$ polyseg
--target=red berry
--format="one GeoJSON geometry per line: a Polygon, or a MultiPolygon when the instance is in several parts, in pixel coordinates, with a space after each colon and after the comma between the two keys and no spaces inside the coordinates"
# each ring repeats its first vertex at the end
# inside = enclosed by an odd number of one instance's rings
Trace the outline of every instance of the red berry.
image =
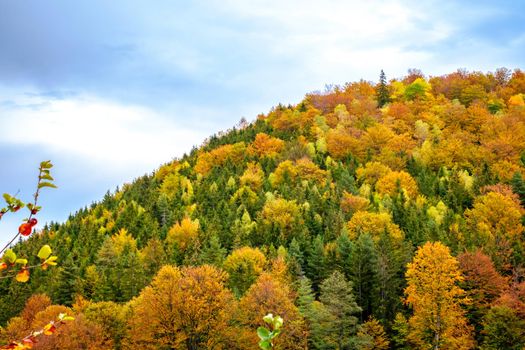
{"type": "Polygon", "coordinates": [[[32,231],[32,227],[30,223],[24,223],[19,226],[19,233],[24,236],[28,236],[30,235],[32,231]]]}
{"type": "Polygon", "coordinates": [[[34,215],[38,213],[38,210],[36,209],[32,209],[31,212],[32,215],[34,215]]]}
{"type": "Polygon", "coordinates": [[[36,218],[32,218],[29,220],[29,224],[32,226],[35,226],[38,222],[36,218]]]}

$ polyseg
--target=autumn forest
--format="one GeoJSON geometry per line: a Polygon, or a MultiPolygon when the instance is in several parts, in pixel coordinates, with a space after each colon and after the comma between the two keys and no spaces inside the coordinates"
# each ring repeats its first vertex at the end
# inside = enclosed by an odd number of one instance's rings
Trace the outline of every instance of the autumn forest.
{"type": "MultiPolygon", "coordinates": [[[[428,76],[413,68],[405,77],[389,80],[381,70],[379,82],[357,81],[307,94],[301,102],[291,105],[280,104],[249,122],[242,119],[235,127],[206,139],[200,147],[107,194],[97,202],[79,210],[64,223],[37,223],[31,216],[24,227],[25,240],[16,241],[4,255],[0,271],[0,344],[12,349],[258,349],[258,327],[268,325],[262,318],[269,313],[282,318],[282,329],[271,345],[277,349],[525,349],[525,71],[502,68],[486,73],[461,70],[442,76],[428,76]],[[16,257],[42,259],[39,268],[25,268],[31,264],[16,257]],[[43,334],[24,344],[17,342],[40,328],[43,334]]],[[[9,197],[8,212],[17,206],[16,199],[9,197]]],[[[41,178],[49,177],[45,161],[41,178]]],[[[38,218],[37,209],[30,207],[32,217],[38,218]]]]}

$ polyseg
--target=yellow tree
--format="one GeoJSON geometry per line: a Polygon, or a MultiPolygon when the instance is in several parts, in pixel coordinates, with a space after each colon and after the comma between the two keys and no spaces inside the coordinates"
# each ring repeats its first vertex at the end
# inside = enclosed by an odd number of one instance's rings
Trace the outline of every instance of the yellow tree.
{"type": "Polygon", "coordinates": [[[370,319],[360,326],[360,328],[357,334],[358,339],[362,342],[360,348],[363,350],[387,350],[390,343],[388,339],[385,331],[381,323],[374,318],[370,318],[370,319]]]}
{"type": "Polygon", "coordinates": [[[265,230],[266,237],[268,241],[274,240],[275,235],[279,243],[284,243],[288,241],[302,229],[302,225],[304,221],[301,215],[300,207],[295,200],[291,201],[281,198],[268,198],[263,208],[260,213],[261,222],[265,230]]]}
{"type": "Polygon", "coordinates": [[[222,349],[223,341],[227,338],[229,315],[234,306],[234,300],[232,294],[224,285],[226,274],[214,267],[208,265],[180,268],[166,265],[158,272],[151,285],[145,288],[138,297],[131,302],[131,313],[128,318],[130,334],[125,345],[130,349],[189,349],[193,350],[202,349],[222,349]]]}
{"type": "Polygon", "coordinates": [[[252,284],[263,270],[263,269],[266,264],[266,259],[263,253],[257,248],[243,247],[233,251],[226,259],[223,265],[224,269],[229,273],[229,284],[231,288],[237,296],[241,296],[252,284]]]}
{"type": "Polygon", "coordinates": [[[379,179],[376,184],[376,191],[383,195],[387,194],[393,196],[400,190],[404,192],[406,196],[413,199],[417,196],[418,192],[418,187],[416,182],[410,175],[410,174],[404,171],[394,171],[390,172],[379,179]]]}
{"type": "Polygon", "coordinates": [[[256,191],[260,189],[263,183],[264,177],[264,173],[260,164],[255,162],[251,162],[247,164],[247,168],[243,174],[240,178],[241,185],[248,186],[252,189],[256,191]]]}
{"type": "Polygon", "coordinates": [[[471,238],[473,244],[485,246],[496,266],[501,271],[508,271],[510,268],[510,257],[512,253],[512,244],[520,241],[523,233],[525,229],[521,222],[521,218],[524,212],[517,199],[505,194],[496,192],[490,192],[485,195],[477,197],[472,208],[465,211],[465,216],[472,235],[471,238]]]}
{"type": "Polygon", "coordinates": [[[264,133],[258,133],[255,138],[252,144],[250,144],[247,150],[250,154],[259,156],[260,157],[267,157],[272,158],[276,156],[283,150],[284,146],[284,141],[278,138],[272,137],[264,133]]]}
{"type": "Polygon", "coordinates": [[[199,231],[199,222],[197,219],[192,221],[189,217],[185,217],[181,222],[178,222],[173,225],[168,232],[166,239],[166,241],[170,244],[176,243],[181,250],[184,251],[188,248],[188,246],[197,240],[199,231]]]}
{"type": "Polygon", "coordinates": [[[386,232],[393,238],[395,242],[400,242],[403,238],[404,235],[399,226],[394,223],[390,214],[388,213],[376,213],[364,211],[357,211],[355,213],[347,224],[348,233],[351,239],[356,239],[363,233],[369,233],[376,243],[384,232],[386,232]]]}
{"type": "Polygon", "coordinates": [[[262,273],[240,301],[239,306],[239,312],[237,319],[241,325],[241,329],[237,336],[240,349],[255,349],[258,339],[255,330],[260,326],[266,326],[262,319],[266,314],[271,313],[282,317],[285,325],[275,344],[276,349],[306,349],[306,327],[303,319],[293,301],[293,295],[288,286],[277,278],[268,273],[262,273]]]}
{"type": "Polygon", "coordinates": [[[468,324],[460,305],[465,299],[465,292],[457,285],[463,278],[459,269],[457,259],[451,256],[449,248],[439,242],[428,242],[419,248],[412,262],[408,264],[406,275],[408,287],[405,289],[406,301],[413,309],[413,315],[409,320],[409,341],[421,349],[471,349],[474,345],[471,328],[468,324]]]}

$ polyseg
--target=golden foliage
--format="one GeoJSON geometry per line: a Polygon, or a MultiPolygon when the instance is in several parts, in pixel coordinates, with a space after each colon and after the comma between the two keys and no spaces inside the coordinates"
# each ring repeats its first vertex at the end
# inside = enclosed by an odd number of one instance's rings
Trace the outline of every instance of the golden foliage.
{"type": "Polygon", "coordinates": [[[286,182],[287,181],[305,180],[314,181],[319,184],[323,184],[326,180],[328,176],[328,172],[319,168],[316,164],[306,157],[304,157],[295,161],[287,160],[280,163],[274,172],[271,178],[271,182],[274,187],[286,182]]]}
{"type": "Polygon", "coordinates": [[[284,146],[284,141],[278,138],[270,136],[264,133],[258,133],[256,136],[254,141],[248,146],[247,150],[249,154],[258,156],[259,157],[266,157],[273,158],[279,154],[283,150],[284,146]]]}
{"type": "Polygon", "coordinates": [[[121,228],[116,234],[111,237],[113,244],[114,253],[119,257],[127,247],[130,251],[134,251],[137,249],[137,245],[136,241],[130,233],[125,228],[121,228]]]}
{"type": "Polygon", "coordinates": [[[166,239],[166,241],[170,244],[176,243],[181,250],[185,251],[191,243],[195,242],[198,238],[199,230],[199,223],[198,219],[192,221],[190,217],[186,217],[180,222],[178,222],[173,225],[168,232],[166,239]]]}
{"type": "Polygon", "coordinates": [[[388,173],[379,179],[376,184],[376,188],[377,192],[383,195],[389,194],[387,195],[393,196],[397,193],[400,188],[406,196],[412,199],[416,198],[418,193],[418,187],[416,181],[412,178],[410,174],[404,171],[394,171],[389,173],[388,173]]]}
{"type": "Polygon", "coordinates": [[[229,160],[235,163],[239,163],[244,159],[246,148],[244,142],[240,142],[233,144],[228,144],[220,146],[213,150],[209,152],[204,152],[199,155],[196,163],[194,167],[195,171],[199,174],[204,175],[208,174],[211,169],[216,166],[222,166],[229,160]]]}
{"type": "Polygon", "coordinates": [[[264,178],[264,173],[262,169],[260,164],[255,162],[249,162],[247,166],[246,170],[240,178],[241,185],[249,186],[251,188],[256,191],[260,189],[262,185],[264,178]]]}
{"type": "Polygon", "coordinates": [[[467,222],[473,233],[483,241],[489,241],[493,242],[502,238],[506,238],[512,241],[519,239],[524,231],[524,228],[521,222],[521,218],[525,211],[513,197],[495,192],[490,192],[482,196],[476,197],[473,208],[465,210],[465,215],[467,222]]]}
{"type": "Polygon", "coordinates": [[[277,227],[280,231],[280,235],[282,239],[286,239],[290,233],[291,229],[295,227],[303,222],[299,207],[295,201],[291,201],[281,198],[269,198],[266,202],[261,212],[261,218],[264,225],[277,227]]]}
{"type": "Polygon", "coordinates": [[[243,248],[236,249],[227,257],[222,267],[231,275],[240,271],[252,273],[255,277],[259,275],[263,270],[266,264],[266,258],[262,252],[258,248],[246,247],[241,247],[243,248]]]}
{"type": "Polygon", "coordinates": [[[514,173],[518,172],[524,176],[525,174],[525,169],[521,166],[515,163],[516,162],[511,162],[506,160],[502,160],[497,162],[492,165],[490,170],[494,177],[500,181],[504,182],[508,182],[513,178],[514,173]]]}
{"type": "Polygon", "coordinates": [[[358,211],[366,211],[369,205],[370,205],[370,201],[366,198],[359,196],[351,194],[345,191],[343,194],[341,201],[341,207],[344,212],[352,214],[358,211]]]}
{"type": "Polygon", "coordinates": [[[392,171],[389,167],[379,162],[370,162],[366,163],[364,167],[361,166],[357,169],[356,174],[358,179],[367,183],[371,185],[375,185],[378,180],[392,171]]]}
{"type": "Polygon", "coordinates": [[[149,349],[168,348],[172,349],[205,348],[223,349],[229,328],[230,312],[235,306],[232,294],[224,285],[226,275],[216,268],[208,265],[192,267],[179,268],[167,265],[162,268],[155,277],[151,285],[145,288],[138,297],[131,302],[131,314],[128,320],[130,330],[126,345],[130,349],[149,349]]]}
{"type": "Polygon", "coordinates": [[[184,176],[175,173],[166,176],[164,179],[160,188],[160,192],[167,195],[168,197],[172,198],[181,192],[182,195],[186,194],[186,196],[193,196],[193,189],[192,184],[190,180],[184,176]]]}
{"type": "Polygon", "coordinates": [[[410,331],[408,336],[410,341],[419,348],[450,349],[473,349],[474,341],[471,334],[472,330],[468,324],[460,305],[465,297],[465,292],[456,284],[463,280],[458,265],[458,261],[450,255],[449,248],[439,242],[428,242],[419,248],[412,262],[408,264],[406,273],[407,285],[405,291],[407,304],[411,306],[413,313],[409,320],[410,331]]]}
{"type": "Polygon", "coordinates": [[[399,227],[394,223],[393,223],[391,215],[387,213],[375,213],[364,211],[357,211],[346,225],[351,239],[356,239],[360,234],[365,233],[370,234],[374,241],[378,241],[381,235],[386,232],[396,241],[401,241],[403,238],[403,233],[399,227]]]}
{"type": "Polygon", "coordinates": [[[366,152],[360,139],[359,138],[362,132],[356,129],[335,128],[329,131],[326,136],[326,144],[329,154],[336,159],[342,159],[350,155],[362,160],[366,152]]]}
{"type": "Polygon", "coordinates": [[[365,350],[385,350],[389,349],[389,345],[390,343],[383,327],[376,319],[372,317],[360,326],[357,336],[366,342],[359,348],[365,350]]]}
{"type": "Polygon", "coordinates": [[[253,331],[260,326],[264,326],[263,317],[269,313],[283,317],[285,325],[282,332],[276,340],[275,345],[276,349],[306,349],[306,326],[297,308],[294,304],[289,287],[267,273],[263,273],[250,288],[244,297],[240,300],[239,309],[239,313],[236,318],[242,326],[239,336],[239,347],[242,349],[256,349],[258,340],[257,334],[253,331]]]}

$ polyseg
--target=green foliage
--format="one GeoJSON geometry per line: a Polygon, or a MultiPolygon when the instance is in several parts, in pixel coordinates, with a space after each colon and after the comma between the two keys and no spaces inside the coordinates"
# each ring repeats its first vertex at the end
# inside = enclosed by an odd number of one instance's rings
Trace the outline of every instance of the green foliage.
{"type": "Polygon", "coordinates": [[[379,79],[379,83],[377,87],[377,99],[378,107],[380,108],[390,102],[390,95],[388,89],[387,83],[386,76],[383,70],[382,69],[380,75],[379,79]]]}
{"type": "Polygon", "coordinates": [[[321,285],[321,292],[319,300],[322,303],[316,316],[316,325],[312,332],[317,344],[324,344],[323,347],[330,346],[334,346],[339,349],[348,348],[353,341],[357,330],[358,319],[354,316],[362,310],[355,301],[351,282],[347,282],[343,274],[335,270],[321,285]]]}
{"type": "Polygon", "coordinates": [[[264,322],[270,325],[271,331],[267,328],[262,326],[257,328],[257,334],[260,338],[259,347],[264,350],[272,349],[274,347],[273,340],[280,334],[284,321],[280,316],[274,316],[270,313],[263,318],[264,322]]]}
{"type": "Polygon", "coordinates": [[[506,307],[501,306],[497,306],[492,308],[486,316],[483,322],[484,326],[484,340],[481,348],[488,350],[504,349],[515,350],[523,349],[525,345],[525,320],[514,312],[515,311],[506,307]]]}
{"type": "MultiPolygon", "coordinates": [[[[394,349],[419,348],[410,337],[406,319],[411,319],[415,311],[403,305],[406,267],[417,247],[438,240],[449,247],[452,257],[478,248],[488,255],[504,278],[502,290],[508,287],[510,276],[519,279],[525,262],[523,234],[525,195],[525,123],[521,106],[525,75],[522,71],[486,73],[460,71],[426,80],[420,71],[412,70],[406,78],[387,81],[383,71],[376,86],[364,81],[334,86],[321,93],[310,93],[298,105],[278,105],[255,121],[210,137],[203,146],[105,195],[100,201],[80,209],[63,223],[49,223],[35,231],[26,225],[19,230],[31,235],[22,242],[6,246],[0,265],[0,325],[18,314],[31,294],[45,292],[58,302],[76,307],[95,323],[100,309],[100,324],[115,347],[124,347],[130,335],[121,328],[130,316],[129,307],[164,265],[195,266],[210,264],[227,272],[224,283],[242,301],[253,284],[273,273],[278,285],[295,289],[283,291],[266,289],[262,281],[250,300],[254,311],[249,320],[231,322],[234,327],[220,343],[229,348],[256,348],[255,331],[268,311],[286,318],[286,324],[275,345],[307,345],[312,349],[366,348],[374,337],[384,347],[379,325],[383,326],[394,349]],[[260,310],[261,300],[275,300],[276,294],[302,315],[295,320],[275,309],[260,310]],[[280,255],[287,264],[273,266],[279,245],[287,248],[287,254],[280,255]],[[75,303],[82,296],[90,306],[75,303]],[[59,266],[42,271],[58,262],[59,266]]],[[[514,291],[477,299],[491,283],[481,283],[464,289],[476,303],[462,306],[467,319],[480,346],[506,348],[491,341],[510,339],[520,345],[520,325],[513,317],[522,317],[520,293],[514,291]],[[508,309],[497,309],[503,303],[508,309]]],[[[11,215],[25,206],[33,217],[41,210],[36,199],[25,203],[16,196],[4,195],[5,204],[0,211],[0,216],[11,215]]],[[[50,162],[41,162],[37,191],[53,187],[50,162]]],[[[231,315],[246,315],[246,304],[242,310],[232,306],[231,315]]],[[[146,348],[155,346],[146,342],[139,346],[146,348]]]]}

